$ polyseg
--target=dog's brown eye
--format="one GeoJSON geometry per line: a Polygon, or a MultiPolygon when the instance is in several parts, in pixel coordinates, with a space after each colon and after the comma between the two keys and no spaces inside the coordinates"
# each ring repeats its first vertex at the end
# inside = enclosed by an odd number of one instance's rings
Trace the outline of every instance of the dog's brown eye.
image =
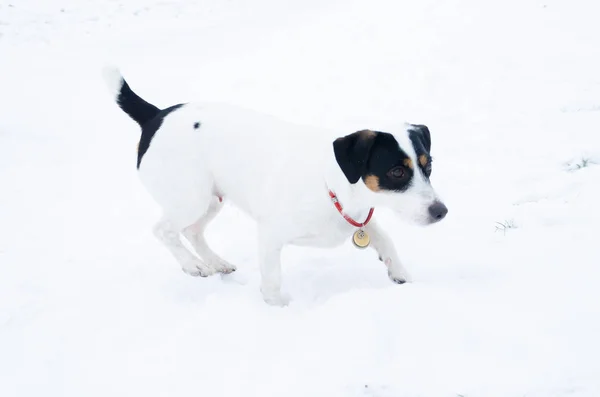
{"type": "Polygon", "coordinates": [[[393,178],[400,179],[404,177],[405,175],[405,171],[404,167],[403,167],[399,166],[401,167],[396,167],[392,169],[388,172],[388,175],[393,178]]]}

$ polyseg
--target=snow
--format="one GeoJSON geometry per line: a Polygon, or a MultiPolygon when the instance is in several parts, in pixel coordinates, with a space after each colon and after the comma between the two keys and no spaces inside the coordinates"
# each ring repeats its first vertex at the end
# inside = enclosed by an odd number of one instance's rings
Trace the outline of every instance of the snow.
{"type": "Polygon", "coordinates": [[[417,2],[368,1],[174,0],[116,0],[2,1],[0,12],[0,396],[339,396],[597,397],[600,393],[600,275],[597,225],[600,221],[600,50],[597,2],[436,0],[417,2]],[[290,247],[283,252],[284,287],[294,299],[288,308],[266,306],[259,295],[254,222],[229,205],[207,230],[210,244],[239,268],[235,275],[202,279],[187,277],[150,232],[160,212],[138,182],[134,165],[139,128],[116,107],[102,79],[103,66],[118,65],[131,85],[143,97],[161,107],[196,99],[222,101],[248,106],[289,120],[340,130],[340,135],[364,128],[389,129],[406,121],[430,126],[434,161],[432,180],[451,211],[445,221],[428,229],[405,225],[384,209],[375,214],[391,233],[414,282],[400,286],[391,283],[373,252],[355,250],[350,242],[335,250],[290,247]]]}

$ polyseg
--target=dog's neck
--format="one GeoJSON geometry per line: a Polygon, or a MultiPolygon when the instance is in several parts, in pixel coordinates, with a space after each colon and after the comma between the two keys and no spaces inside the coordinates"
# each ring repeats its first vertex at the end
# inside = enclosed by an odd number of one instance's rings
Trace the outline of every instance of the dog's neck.
{"type": "MultiPolygon", "coordinates": [[[[351,184],[341,170],[334,158],[333,161],[329,161],[326,167],[325,178],[325,183],[326,187],[323,192],[324,195],[329,195],[328,189],[333,192],[342,206],[344,212],[358,222],[363,222],[367,216],[370,209],[375,206],[372,197],[363,181],[361,180],[354,184],[351,184]]],[[[331,206],[335,211],[335,206],[331,202],[331,206]]]]}

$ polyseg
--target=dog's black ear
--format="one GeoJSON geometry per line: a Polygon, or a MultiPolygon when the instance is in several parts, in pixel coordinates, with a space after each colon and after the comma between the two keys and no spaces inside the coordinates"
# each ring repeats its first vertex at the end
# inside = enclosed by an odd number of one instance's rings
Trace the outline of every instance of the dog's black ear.
{"type": "Polygon", "coordinates": [[[350,183],[355,184],[365,172],[366,163],[377,134],[376,132],[369,130],[362,130],[337,139],[333,143],[333,147],[336,160],[342,171],[350,183]]]}
{"type": "Polygon", "coordinates": [[[430,132],[427,126],[423,125],[417,125],[411,124],[411,132],[415,132],[422,142],[427,152],[431,152],[431,139],[430,132]]]}

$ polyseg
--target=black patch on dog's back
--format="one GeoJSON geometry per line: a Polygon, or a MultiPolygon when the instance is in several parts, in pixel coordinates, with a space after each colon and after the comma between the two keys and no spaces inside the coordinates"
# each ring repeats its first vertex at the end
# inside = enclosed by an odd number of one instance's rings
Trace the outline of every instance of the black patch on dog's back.
{"type": "Polygon", "coordinates": [[[148,149],[150,145],[151,141],[155,134],[161,126],[165,117],[174,111],[185,105],[183,104],[178,104],[165,109],[159,111],[154,118],[151,119],[142,125],[142,129],[141,138],[139,143],[137,161],[137,168],[139,169],[141,162],[142,158],[148,149]]]}

